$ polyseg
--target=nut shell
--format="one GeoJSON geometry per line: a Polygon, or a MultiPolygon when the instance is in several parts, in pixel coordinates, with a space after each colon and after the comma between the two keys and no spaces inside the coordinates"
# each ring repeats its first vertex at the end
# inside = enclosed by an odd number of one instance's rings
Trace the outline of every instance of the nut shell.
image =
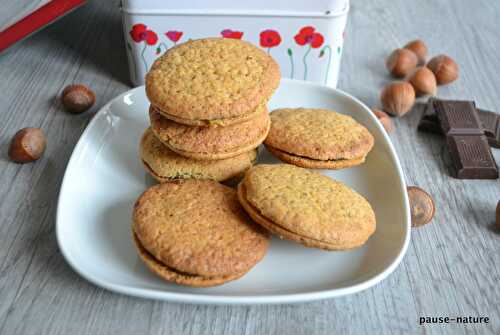
{"type": "Polygon", "coordinates": [[[373,108],[372,111],[381,123],[386,131],[386,132],[390,133],[394,130],[394,126],[393,123],[388,114],[378,109],[373,108]]]}
{"type": "Polygon", "coordinates": [[[411,214],[411,223],[412,227],[419,227],[424,225],[430,222],[434,216],[435,212],[435,207],[434,202],[432,198],[427,192],[420,188],[415,186],[408,186],[407,189],[409,199],[411,214]]]}
{"type": "Polygon", "coordinates": [[[432,58],[426,66],[434,73],[438,85],[442,85],[450,83],[458,79],[459,75],[459,69],[457,63],[453,59],[446,55],[439,55],[432,58]]]}
{"type": "Polygon", "coordinates": [[[392,115],[397,116],[402,116],[411,110],[415,102],[415,91],[413,87],[410,83],[406,82],[394,82],[389,84],[384,87],[381,93],[381,100],[383,107],[384,111],[392,115]]]}
{"type": "Polygon", "coordinates": [[[406,49],[395,49],[391,54],[386,61],[386,66],[389,72],[395,77],[402,78],[406,76],[417,66],[418,60],[417,56],[413,51],[406,49]]]}
{"type": "Polygon", "coordinates": [[[81,113],[86,111],[92,107],[95,102],[95,93],[86,86],[78,84],[66,86],[61,95],[61,100],[66,110],[72,113],[81,113]]]}
{"type": "Polygon", "coordinates": [[[46,139],[44,134],[40,128],[23,128],[15,134],[11,141],[8,153],[11,160],[18,163],[25,163],[34,161],[40,158],[46,147],[46,139]]]}
{"type": "Polygon", "coordinates": [[[404,49],[407,49],[413,51],[416,55],[418,59],[418,64],[421,65],[425,64],[427,55],[428,53],[428,49],[426,45],[422,40],[419,39],[408,42],[404,47],[404,49]]]}
{"type": "Polygon", "coordinates": [[[436,95],[437,91],[437,84],[436,79],[434,74],[431,70],[424,66],[423,67],[419,67],[414,70],[410,75],[408,79],[411,84],[414,88],[416,93],[418,96],[425,95],[436,95]]]}

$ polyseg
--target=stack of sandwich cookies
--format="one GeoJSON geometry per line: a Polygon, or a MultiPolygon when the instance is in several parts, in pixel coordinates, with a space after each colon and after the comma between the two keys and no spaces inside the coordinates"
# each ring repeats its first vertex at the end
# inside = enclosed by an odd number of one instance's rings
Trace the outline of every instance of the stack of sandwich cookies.
{"type": "Polygon", "coordinates": [[[340,169],[355,166],[363,163],[367,155],[372,148],[374,143],[373,137],[367,129],[349,116],[323,109],[293,108],[277,109],[271,113],[271,129],[264,143],[266,147],[271,153],[284,162],[307,168],[330,169],[340,169]]]}
{"type": "Polygon", "coordinates": [[[172,181],[154,186],[144,192],[135,204],[133,216],[133,236],[140,257],[150,270],[165,280],[188,286],[203,287],[219,285],[238,278],[246,273],[264,257],[269,244],[268,234],[261,227],[250,220],[239,204],[235,190],[214,181],[189,179],[172,181]]]}
{"type": "Polygon", "coordinates": [[[249,43],[243,41],[214,38],[193,40],[170,49],[162,56],[156,60],[146,77],[146,92],[151,104],[149,111],[151,127],[144,135],[141,144],[141,157],[146,169],[156,179],[162,182],[177,178],[213,179],[221,182],[241,175],[252,165],[256,158],[256,149],[265,139],[270,129],[270,119],[266,104],[279,83],[280,77],[278,64],[263,51],[249,43]]]}
{"type": "Polygon", "coordinates": [[[247,171],[244,178],[238,186],[238,198],[242,206],[254,221],[281,238],[297,242],[309,247],[331,250],[346,250],[362,246],[374,232],[376,227],[375,215],[368,201],[356,192],[343,184],[328,177],[306,169],[286,164],[277,165],[258,165],[247,171]]]}

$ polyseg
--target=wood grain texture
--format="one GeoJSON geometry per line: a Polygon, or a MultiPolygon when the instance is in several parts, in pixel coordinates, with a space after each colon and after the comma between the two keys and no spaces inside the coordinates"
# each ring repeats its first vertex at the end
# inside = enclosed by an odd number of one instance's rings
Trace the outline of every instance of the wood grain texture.
{"type": "MultiPolygon", "coordinates": [[[[110,99],[129,88],[118,0],[93,2],[0,55],[0,280],[0,334],[335,334],[500,334],[500,233],[492,228],[495,206],[500,197],[500,181],[463,181],[450,178],[447,171],[449,164],[441,138],[416,132],[419,110],[395,121],[396,131],[390,136],[402,161],[408,184],[425,188],[436,200],[437,212],[433,223],[413,231],[412,240],[404,261],[390,277],[375,287],[355,295],[315,303],[281,306],[222,307],[182,305],[138,299],[111,293],[88,283],[77,275],[64,261],[57,247],[54,230],[57,197],[64,170],[74,145],[95,111],[110,99]],[[34,164],[18,165],[9,162],[6,155],[9,140],[16,130],[28,126],[42,127],[48,138],[48,148],[43,158],[34,164]],[[55,98],[66,84],[84,82],[97,92],[97,102],[92,111],[79,115],[65,113],[55,98]],[[486,325],[418,325],[418,317],[427,316],[490,316],[491,322],[486,325]]],[[[382,86],[390,80],[384,68],[384,60],[391,50],[416,37],[425,38],[432,54],[446,53],[456,58],[462,73],[457,83],[438,89],[441,97],[474,99],[480,107],[500,111],[498,70],[500,66],[499,2],[486,0],[425,1],[355,0],[350,13],[339,87],[363,100],[369,106],[379,106],[378,94],[382,86]]],[[[500,149],[493,152],[500,163],[500,149]]]]}

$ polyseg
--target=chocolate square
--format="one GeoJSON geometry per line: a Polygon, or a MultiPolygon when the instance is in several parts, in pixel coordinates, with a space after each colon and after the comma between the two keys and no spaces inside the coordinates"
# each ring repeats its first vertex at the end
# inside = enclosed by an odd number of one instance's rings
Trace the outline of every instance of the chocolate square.
{"type": "Polygon", "coordinates": [[[474,102],[470,101],[437,100],[432,100],[432,103],[440,124],[442,130],[445,135],[461,134],[478,135],[482,135],[483,133],[481,122],[477,113],[474,102]]]}
{"type": "Polygon", "coordinates": [[[486,138],[485,136],[471,135],[451,135],[447,137],[447,145],[453,162],[455,177],[461,179],[498,179],[498,168],[493,157],[486,138]]]}

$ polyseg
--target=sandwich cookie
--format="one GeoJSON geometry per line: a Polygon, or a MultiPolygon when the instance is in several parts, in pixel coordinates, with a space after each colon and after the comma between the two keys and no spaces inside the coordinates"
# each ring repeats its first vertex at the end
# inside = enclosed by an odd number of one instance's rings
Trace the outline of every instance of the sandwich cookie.
{"type": "Polygon", "coordinates": [[[368,201],[360,195],[345,185],[328,177],[306,169],[286,164],[277,165],[257,165],[250,169],[238,186],[238,199],[244,208],[254,221],[281,238],[297,242],[309,247],[331,250],[346,250],[362,246],[375,231],[376,227],[375,215],[368,201]]]}
{"type": "Polygon", "coordinates": [[[150,102],[170,119],[175,118],[176,122],[191,125],[198,125],[198,121],[202,123],[211,122],[221,122],[227,125],[240,122],[249,114],[257,114],[256,108],[267,101],[279,85],[280,77],[279,66],[267,53],[248,42],[235,39],[212,38],[191,40],[170,49],[162,56],[157,59],[146,76],[146,93],[150,102]]]}
{"type": "Polygon", "coordinates": [[[295,108],[297,109],[286,108],[276,110],[271,113],[271,129],[264,143],[266,147],[271,153],[284,162],[307,168],[330,169],[340,169],[362,164],[375,143],[373,137],[367,129],[349,116],[323,109],[295,108]]]}
{"type": "Polygon", "coordinates": [[[210,161],[196,160],[184,157],[170,150],[155,137],[149,127],[144,133],[141,139],[140,146],[140,157],[145,168],[158,182],[166,182],[175,179],[210,179],[218,181],[225,181],[231,179],[241,178],[246,170],[252,166],[257,157],[257,149],[251,150],[234,157],[226,159],[210,161]]]}
{"type": "Polygon", "coordinates": [[[152,131],[159,140],[170,149],[180,155],[191,158],[201,160],[219,160],[237,156],[256,148],[265,140],[270,128],[270,118],[266,108],[264,107],[260,114],[255,118],[244,122],[223,127],[213,126],[209,127],[199,126],[188,126],[174,122],[165,118],[159,113],[150,107],[150,118],[152,131]]]}
{"type": "Polygon", "coordinates": [[[265,256],[269,243],[268,235],[262,228],[251,221],[239,204],[235,190],[214,181],[188,179],[168,182],[151,187],[141,195],[134,206],[133,217],[133,233],[139,256],[152,271],[165,280],[188,286],[203,287],[219,285],[243,276],[265,256]]]}

